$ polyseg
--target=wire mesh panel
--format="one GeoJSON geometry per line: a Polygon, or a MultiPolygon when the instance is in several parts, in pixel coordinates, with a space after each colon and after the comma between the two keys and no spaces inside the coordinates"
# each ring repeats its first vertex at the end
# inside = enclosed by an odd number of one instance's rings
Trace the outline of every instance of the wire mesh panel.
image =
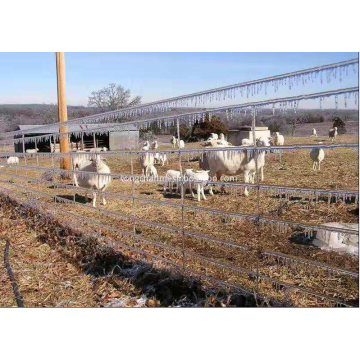
{"type": "Polygon", "coordinates": [[[51,150],[47,152],[25,151],[27,143],[35,150],[41,142],[50,141],[55,144],[59,136],[57,125],[51,125],[51,134],[24,136],[24,130],[0,135],[1,154],[0,191],[59,219],[92,234],[116,248],[131,250],[134,255],[150,259],[158,266],[165,266],[219,285],[298,306],[328,306],[353,304],[358,298],[358,259],[352,255],[326,251],[311,245],[317,231],[330,235],[343,236],[350,244],[354,237],[358,237],[358,228],[340,228],[332,225],[337,222],[358,223],[358,139],[341,142],[329,140],[320,144],[313,140],[290,138],[284,146],[257,142],[248,146],[240,145],[187,144],[183,148],[180,130],[181,124],[191,125],[205,120],[204,115],[222,112],[231,117],[244,110],[252,114],[252,130],[255,139],[256,118],[265,106],[278,111],[297,111],[300,101],[333,97],[336,105],[341,97],[346,104],[351,100],[357,105],[358,87],[209,108],[185,114],[136,119],[141,115],[164,111],[171,106],[187,105],[193,101],[199,105],[211,100],[234,99],[237,91],[251,97],[264,91],[265,87],[300,86],[304,82],[322,77],[329,83],[335,72],[345,74],[357,61],[345,62],[227,87],[98,115],[72,120],[69,124],[92,124],[91,128],[82,125],[67,134],[80,139],[84,136],[110,134],[117,142],[118,150],[94,148],[89,151],[79,150],[64,154],[51,150]],[[138,145],[137,140],[129,135],[129,124],[144,132],[152,123],[168,132],[170,128],[175,129],[174,143],[162,144],[158,147],[150,142],[138,145]],[[310,152],[314,149],[326,151],[326,163],[320,172],[312,169],[310,152]],[[71,156],[72,170],[61,169],[63,156],[71,156]],[[209,177],[205,182],[191,174],[208,171],[209,177]],[[99,171],[98,163],[105,163],[110,172],[99,171]],[[115,123],[125,117],[130,119],[126,122],[115,123]],[[229,164],[237,169],[224,170],[229,164]],[[87,166],[76,166],[79,162],[87,166]]]}

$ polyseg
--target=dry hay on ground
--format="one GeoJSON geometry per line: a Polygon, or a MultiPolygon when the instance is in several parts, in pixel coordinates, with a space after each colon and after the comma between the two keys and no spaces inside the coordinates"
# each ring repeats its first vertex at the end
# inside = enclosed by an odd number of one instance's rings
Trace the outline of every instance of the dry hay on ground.
{"type": "MultiPolygon", "coordinates": [[[[10,237],[11,246],[9,258],[25,307],[143,307],[174,306],[178,307],[191,306],[209,307],[220,306],[224,307],[245,306],[272,306],[272,302],[263,302],[251,295],[245,295],[210,287],[176,273],[169,273],[164,265],[159,265],[159,261],[148,262],[134,254],[122,248],[120,253],[95,238],[87,236],[77,230],[50,218],[29,207],[19,204],[9,197],[0,194],[0,235],[0,249],[2,253],[5,246],[4,238],[10,237]]],[[[0,265],[0,307],[9,307],[16,306],[10,282],[5,268],[0,265]]]]}
{"type": "MultiPolygon", "coordinates": [[[[290,230],[280,232],[272,229],[268,226],[258,229],[253,222],[224,215],[216,215],[203,211],[185,210],[184,215],[185,230],[246,246],[251,246],[255,251],[245,251],[188,236],[182,237],[177,233],[142,223],[135,223],[137,236],[154,241],[161,245],[175,247],[179,251],[165,250],[158,245],[139,240],[137,246],[142,249],[163,256],[182,266],[184,260],[182,250],[186,250],[185,264],[189,269],[217,277],[223,280],[282,299],[287,298],[296,306],[324,306],[330,304],[316,299],[304,299],[299,292],[284,293],[268,281],[255,282],[251,276],[219,267],[200,258],[193,258],[192,254],[203,256],[225,264],[253,271],[259,270],[262,275],[312,290],[331,297],[339,297],[351,302],[358,300],[358,284],[356,279],[293,263],[284,264],[275,259],[267,257],[259,258],[256,251],[268,250],[316,261],[325,264],[358,272],[358,260],[352,256],[323,251],[308,245],[301,233],[295,234],[290,230]]],[[[284,151],[280,163],[278,154],[269,154],[265,169],[265,183],[274,185],[326,189],[337,189],[358,190],[358,149],[328,149],[320,172],[312,170],[308,150],[284,151]]],[[[126,217],[134,215],[145,221],[156,222],[164,226],[182,228],[182,208],[171,206],[181,204],[181,198],[176,195],[164,197],[160,183],[136,183],[134,194],[146,200],[150,199],[171,202],[165,206],[136,200],[133,207],[131,200],[113,197],[108,198],[108,204],[104,209],[120,214],[107,214],[75,204],[57,204],[56,206],[78,215],[97,220],[106,225],[124,231],[132,232],[135,224],[126,217]]],[[[260,191],[261,214],[278,219],[315,224],[337,221],[342,222],[358,223],[358,207],[355,203],[339,200],[328,205],[328,198],[320,198],[318,202],[303,194],[287,199],[269,191],[260,191]]],[[[208,200],[199,203],[186,194],[185,205],[246,214],[255,214],[257,203],[256,191],[252,190],[249,197],[245,198],[240,190],[237,194],[219,192],[213,197],[207,196],[208,200]]],[[[20,181],[13,176],[14,182],[71,200],[77,192],[76,202],[84,202],[84,195],[81,191],[61,188],[53,189],[46,183],[20,181]]],[[[131,170],[131,159],[125,156],[111,156],[107,161],[113,173],[129,174],[131,170]]],[[[109,190],[114,193],[132,195],[131,183],[114,180],[109,190]]],[[[179,156],[175,154],[169,157],[169,163],[163,167],[157,166],[159,175],[164,175],[168,169],[179,169],[179,156]]],[[[120,235],[111,229],[105,229],[101,233],[132,246],[133,238],[120,235]]],[[[286,144],[307,144],[327,139],[293,138],[286,138],[286,144]]],[[[198,168],[198,161],[188,161],[187,155],[182,155],[182,168],[198,168]]],[[[353,143],[359,141],[356,136],[342,135],[337,138],[338,143],[353,143]]],[[[49,209],[54,208],[51,199],[32,194],[40,198],[49,209]]],[[[25,175],[37,178],[44,172],[33,170],[27,170],[25,175]]],[[[134,174],[141,174],[141,170],[137,162],[137,158],[133,155],[134,174]]],[[[40,159],[40,166],[50,166],[50,160],[40,159]]],[[[96,231],[100,230],[98,226],[85,224],[96,231]]],[[[61,217],[70,219],[71,215],[58,213],[61,217]]],[[[188,147],[199,147],[199,144],[188,144],[188,147]]],[[[29,163],[36,164],[35,159],[31,159],[29,163]]],[[[77,219],[78,224],[83,224],[82,220],[77,219]]],[[[24,175],[24,170],[18,172],[24,175]]]]}

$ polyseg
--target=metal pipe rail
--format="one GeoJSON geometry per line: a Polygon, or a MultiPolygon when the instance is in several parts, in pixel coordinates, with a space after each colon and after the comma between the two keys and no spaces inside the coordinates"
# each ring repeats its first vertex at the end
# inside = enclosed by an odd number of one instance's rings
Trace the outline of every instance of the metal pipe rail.
{"type": "MultiPolygon", "coordinates": [[[[207,184],[214,186],[221,186],[233,188],[243,188],[247,187],[255,189],[277,191],[287,193],[299,193],[338,196],[358,197],[360,191],[348,190],[332,190],[320,189],[302,188],[273,185],[261,185],[242,183],[236,183],[216,181],[208,181],[207,184]]],[[[105,176],[110,177],[115,180],[126,180],[128,181],[142,179],[146,180],[147,178],[143,176],[137,175],[115,173],[115,174],[96,173],[76,170],[68,170],[27,165],[22,165],[2,164],[3,167],[12,169],[21,168],[31,170],[49,171],[64,174],[76,174],[82,176],[92,176],[96,174],[99,176],[105,176]]],[[[165,179],[151,178],[151,181],[155,183],[163,183],[165,179]]],[[[184,183],[190,183],[195,184],[204,182],[192,180],[183,180],[184,183]]],[[[114,195],[118,194],[116,193],[105,191],[104,194],[114,195]]],[[[170,202],[166,201],[152,200],[164,203],[171,204],[170,202]]],[[[64,184],[60,185],[64,187],[64,184]]]]}
{"type": "MultiPolygon", "coordinates": [[[[210,281],[225,287],[234,289],[246,295],[254,295],[254,292],[251,291],[234,284],[227,282],[225,282],[207,275],[202,274],[189,269],[184,268],[180,265],[170,260],[148,252],[139,249],[103,236],[92,230],[89,232],[89,229],[79,225],[66,219],[62,218],[61,222],[75,229],[83,231],[86,233],[90,233],[95,237],[103,241],[113,248],[115,247],[120,247],[140,254],[166,263],[172,267],[181,270],[182,272],[191,274],[210,281]]],[[[79,219],[79,215],[74,214],[62,209],[58,209],[46,210],[40,207],[37,203],[32,200],[25,201],[21,200],[24,206],[43,212],[54,220],[58,221],[60,219],[53,213],[57,212],[73,215],[79,219]]],[[[0,187],[2,191],[6,193],[9,198],[14,199],[17,201],[20,199],[14,197],[13,194],[8,191],[8,189],[0,187]]],[[[261,299],[270,300],[265,295],[255,294],[261,299]]],[[[282,303],[277,302],[278,306],[282,303]]],[[[84,218],[84,220],[90,220],[85,218],[84,218]]],[[[115,248],[114,251],[118,252],[115,248]]],[[[346,304],[341,304],[346,306],[346,304]]]]}
{"type": "MultiPolygon", "coordinates": [[[[354,93],[358,93],[359,89],[358,87],[349,87],[351,88],[346,88],[321,92],[300,95],[266,100],[225,106],[200,110],[181,114],[165,116],[139,120],[122,122],[108,127],[100,127],[93,129],[86,129],[68,132],[63,132],[61,136],[64,136],[76,133],[80,134],[83,133],[90,133],[100,131],[104,131],[108,129],[113,129],[127,131],[126,127],[130,125],[139,126],[146,124],[150,124],[154,122],[184,120],[187,118],[198,117],[210,113],[227,112],[232,110],[251,109],[279,103],[284,103],[304,100],[308,100],[345,94],[354,93]]],[[[11,132],[3,133],[2,136],[10,137],[19,136],[26,133],[26,130],[18,130],[11,132]]],[[[60,129],[60,124],[54,123],[56,124],[50,124],[39,126],[36,130],[42,130],[58,126],[60,129]]],[[[48,137],[51,134],[37,136],[29,137],[25,139],[35,138],[40,140],[40,139],[48,137]]],[[[77,120],[82,120],[81,124],[85,124],[84,122],[89,117],[84,117],[77,120]]],[[[51,133],[59,136],[59,132],[51,133]]],[[[76,119],[64,123],[70,123],[76,119]]]]}
{"type": "MultiPolygon", "coordinates": [[[[162,201],[154,199],[150,199],[146,200],[138,197],[136,200],[151,202],[166,206],[168,205],[176,207],[184,207],[184,209],[207,212],[220,215],[230,216],[236,218],[241,218],[253,221],[257,221],[265,223],[281,224],[285,226],[296,226],[301,227],[310,231],[319,230],[334,231],[342,233],[358,235],[358,231],[343,229],[336,229],[319,225],[315,225],[299,223],[289,221],[277,220],[256,215],[252,215],[230,212],[225,212],[208,208],[183,205],[177,204],[177,205],[166,200],[162,201]]],[[[82,173],[88,175],[94,176],[95,173],[87,172],[78,172],[74,170],[66,170],[43,168],[39,168],[43,170],[55,171],[61,173],[82,173]]],[[[98,194],[102,194],[124,198],[126,195],[123,194],[119,196],[121,194],[110,192],[103,192],[95,190],[91,190],[98,194]]],[[[11,173],[0,172],[7,176],[26,178],[30,178],[11,173]]],[[[19,165],[19,167],[24,167],[30,169],[40,169],[37,167],[19,165]]],[[[334,190],[322,190],[322,195],[326,192],[329,194],[333,194],[334,190]]],[[[98,176],[108,176],[114,177],[115,175],[97,173],[98,176]]],[[[89,189],[78,187],[69,186],[71,187],[85,191],[89,189]]],[[[127,199],[134,199],[134,196],[127,195],[127,199]]],[[[351,196],[358,195],[352,191],[351,196]]],[[[341,195],[345,196],[349,193],[346,192],[341,195]]],[[[32,178],[35,180],[33,181],[38,181],[39,179],[32,178]]],[[[61,188],[66,185],[61,184],[61,188]]],[[[213,183],[219,185],[219,183],[215,182],[213,183]]],[[[109,211],[103,209],[100,211],[109,211]]],[[[254,187],[258,187],[255,184],[254,187]]]]}
{"type": "MultiPolygon", "coordinates": [[[[342,305],[349,306],[345,300],[337,298],[332,298],[328,296],[309,290],[297,285],[295,285],[271,278],[265,275],[259,274],[258,270],[256,273],[252,271],[222,263],[216,260],[210,259],[204,256],[199,255],[192,252],[186,251],[185,255],[199,259],[210,263],[219,267],[237,272],[243,273],[254,278],[269,281],[275,285],[282,286],[287,289],[296,290],[312,296],[342,305]]],[[[176,248],[172,246],[159,243],[141,236],[135,235],[136,239],[159,247],[169,249],[167,250],[182,252],[181,248],[176,248]]],[[[125,245],[127,247],[132,249],[130,250],[136,249],[136,247],[131,247],[116,240],[111,240],[113,245],[117,243],[121,246],[125,245]]],[[[160,259],[172,264],[172,265],[176,264],[179,269],[181,266],[170,260],[156,255],[160,259]]],[[[103,239],[105,237],[101,235],[94,231],[95,237],[103,239]]],[[[72,216],[78,217],[77,215],[61,209],[61,212],[67,213],[72,216]]],[[[86,221],[90,223],[96,223],[98,222],[83,218],[86,221]]],[[[145,250],[144,254],[152,256],[153,254],[145,250]]],[[[237,285],[227,282],[223,283],[227,285],[237,285]]],[[[44,211],[44,209],[37,207],[40,211],[44,211]]],[[[55,216],[55,220],[59,220],[59,218],[55,216]]],[[[53,211],[58,211],[58,209],[53,209],[53,211]]],[[[79,227],[76,223],[75,227],[79,227]]],[[[86,228],[86,232],[90,229],[86,228]]],[[[102,223],[98,224],[102,226],[102,223]]],[[[189,270],[185,268],[184,270],[189,270]]]]}
{"type": "MultiPolygon", "coordinates": [[[[103,209],[95,209],[91,206],[79,203],[73,200],[63,198],[56,195],[50,194],[24,186],[12,183],[11,186],[42,195],[44,195],[51,199],[55,199],[60,203],[67,203],[76,204],[91,210],[113,215],[150,226],[154,226],[162,229],[193,237],[227,246],[233,247],[242,250],[255,250],[249,246],[242,246],[233,242],[216,239],[211,237],[168,226],[155,222],[151,222],[137,218],[133,216],[122,214],[114,211],[103,209]]],[[[330,271],[358,278],[359,274],[342,269],[332,267],[316,262],[304,259],[300,259],[280,253],[275,253],[268,250],[262,250],[259,252],[267,255],[285,259],[330,271]]],[[[224,214],[231,216],[237,215],[245,218],[249,220],[259,220],[256,216],[249,216],[232,213],[226,213],[210,209],[190,206],[184,206],[185,209],[192,210],[208,211],[224,214]]],[[[118,232],[124,235],[133,235],[129,232],[116,229],[108,225],[101,223],[106,229],[113,231],[118,232]]],[[[334,228],[322,226],[316,226],[316,230],[319,229],[330,231],[334,230],[334,228]]],[[[95,221],[81,217],[85,221],[92,223],[95,221]]],[[[40,181],[57,185],[57,183],[44,180],[40,181]]],[[[75,187],[75,189],[83,190],[87,190],[89,189],[75,187]]],[[[65,184],[66,187],[74,187],[65,184]]],[[[127,196],[128,200],[133,197],[127,196]]],[[[180,207],[182,206],[177,204],[176,207],[180,207]]],[[[23,178],[28,178],[21,176],[17,176],[23,178]]],[[[32,178],[34,180],[38,180],[33,178],[32,178]]],[[[297,225],[297,223],[292,223],[297,225]]]]}
{"type": "Polygon", "coordinates": [[[211,153],[225,151],[235,152],[240,151],[274,151],[295,150],[299,150],[303,149],[307,150],[317,148],[327,149],[350,148],[358,148],[360,144],[342,144],[319,144],[297,145],[270,146],[264,147],[249,145],[251,146],[239,146],[209,147],[185,149],[177,149],[137,150],[121,150],[101,152],[87,152],[77,153],[79,152],[61,153],[40,152],[29,154],[30,153],[7,152],[0,152],[0,158],[5,157],[16,156],[20,158],[29,158],[40,157],[49,158],[53,157],[58,158],[69,157],[75,157],[81,154],[87,154],[89,157],[95,155],[107,156],[140,154],[154,154],[158,153],[162,154],[203,153],[211,153]]]}
{"type": "MultiPolygon", "coordinates": [[[[260,79],[251,81],[244,82],[194,93],[175,97],[140,105],[94,115],[71,120],[64,122],[64,126],[71,124],[83,123],[85,121],[95,121],[99,119],[111,119],[140,115],[146,112],[143,110],[149,110],[156,107],[156,110],[161,110],[158,105],[167,104],[169,107],[171,103],[175,103],[179,101],[216,93],[227,91],[232,89],[243,88],[260,84],[267,84],[286,79],[293,78],[303,75],[310,74],[314,74],[325,70],[329,70],[351,65],[352,63],[354,65],[360,61],[357,58],[330,64],[297,71],[260,79]]],[[[25,132],[21,131],[13,132],[13,134],[22,134],[25,132]]]]}
{"type": "MultiPolygon", "coordinates": [[[[278,224],[286,226],[295,227],[300,227],[312,231],[320,230],[338,232],[346,234],[358,235],[359,231],[352,230],[346,229],[341,229],[329,227],[318,225],[307,224],[294,222],[290,221],[278,220],[258,215],[251,215],[232,212],[226,212],[209,208],[202,207],[196,206],[180,205],[176,205],[167,201],[162,201],[154,199],[148,201],[156,203],[165,206],[171,205],[170,206],[182,207],[185,209],[189,210],[207,212],[218,215],[223,215],[232,217],[237,218],[245,219],[262,223],[278,224]]],[[[118,197],[118,193],[103,192],[95,190],[90,190],[98,194],[102,194],[113,195],[118,197]]],[[[0,172],[7,176],[16,177],[23,177],[23,176],[11,173],[0,172]]],[[[59,172],[72,173],[76,173],[76,170],[59,170],[59,172]]],[[[111,213],[119,215],[120,214],[103,209],[99,209],[99,211],[111,213]]],[[[74,187],[73,188],[85,191],[89,191],[89,189],[78,187],[74,187]]],[[[103,176],[110,176],[107,174],[102,174],[100,173],[96,175],[103,176]]],[[[94,175],[95,173],[82,172],[84,173],[94,175]]],[[[129,196],[130,199],[134,199],[134,196],[129,196]]],[[[39,180],[34,178],[34,182],[39,180]]],[[[131,216],[128,218],[134,220],[131,216]]],[[[154,223],[147,222],[150,224],[156,224],[154,223]]],[[[88,206],[86,205],[80,204],[83,206],[88,206]]],[[[142,222],[146,222],[143,219],[142,222]]],[[[141,197],[141,201],[143,200],[141,197]]],[[[45,169],[49,170],[48,168],[45,169]]]]}

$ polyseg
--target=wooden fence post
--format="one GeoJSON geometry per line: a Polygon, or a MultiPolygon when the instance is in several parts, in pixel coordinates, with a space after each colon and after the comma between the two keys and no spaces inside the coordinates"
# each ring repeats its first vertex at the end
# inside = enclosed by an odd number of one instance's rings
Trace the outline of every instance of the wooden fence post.
{"type": "MultiPolygon", "coordinates": [[[[56,58],[57,80],[57,84],[58,106],[58,114],[59,122],[66,122],[68,118],[67,115],[66,97],[65,90],[65,60],[63,52],[56,52],[56,58]]],[[[62,135],[61,133],[68,132],[68,126],[60,126],[60,148],[61,153],[69,153],[69,143],[67,135],[62,135]]],[[[61,168],[65,170],[70,170],[70,157],[66,156],[61,159],[61,168]]]]}

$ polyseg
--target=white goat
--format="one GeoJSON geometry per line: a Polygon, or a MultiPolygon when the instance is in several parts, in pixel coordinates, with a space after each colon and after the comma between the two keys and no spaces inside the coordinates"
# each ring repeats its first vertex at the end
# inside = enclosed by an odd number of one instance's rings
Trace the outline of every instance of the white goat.
{"type": "Polygon", "coordinates": [[[197,187],[197,199],[200,203],[201,197],[202,194],[204,200],[206,200],[206,198],[204,192],[204,188],[207,183],[209,180],[209,170],[205,170],[193,171],[192,169],[188,169],[186,170],[185,171],[185,178],[188,182],[186,188],[184,185],[184,192],[185,192],[187,187],[189,187],[191,193],[194,198],[195,198],[192,187],[192,182],[195,182],[195,186],[197,187]]]}
{"type": "Polygon", "coordinates": [[[253,145],[253,143],[250,139],[244,138],[241,142],[242,146],[249,146],[253,145]]]}
{"type": "Polygon", "coordinates": [[[177,138],[174,136],[172,136],[172,138],[170,142],[171,142],[172,146],[172,148],[175,148],[177,143],[177,138]]]}
{"type": "Polygon", "coordinates": [[[217,134],[215,133],[211,133],[210,136],[206,141],[206,145],[209,145],[211,141],[216,140],[220,139],[219,138],[217,134]]]}
{"type": "Polygon", "coordinates": [[[151,146],[151,149],[156,150],[158,149],[158,142],[156,141],[154,141],[151,146]]]}
{"type": "Polygon", "coordinates": [[[145,141],[143,145],[145,147],[151,148],[150,147],[150,145],[149,141],[145,141]]]}
{"type": "Polygon", "coordinates": [[[154,165],[151,165],[147,167],[147,171],[150,177],[153,177],[157,178],[158,176],[157,170],[156,169],[154,165]]]}
{"type": "MultiPolygon", "coordinates": [[[[247,151],[243,150],[232,154],[226,151],[217,151],[210,155],[205,153],[203,156],[203,160],[200,161],[200,167],[205,170],[209,170],[209,174],[212,179],[215,175],[220,180],[222,175],[237,175],[243,172],[244,176],[244,182],[247,183],[254,181],[254,173],[256,170],[255,156],[248,156],[247,151]]],[[[261,174],[261,180],[264,181],[264,174],[263,169],[265,165],[265,151],[258,151],[257,162],[257,167],[261,174]]],[[[257,146],[261,147],[270,146],[268,138],[264,138],[260,139],[257,139],[257,146]]],[[[249,195],[247,187],[246,186],[244,191],[245,197],[249,195]]],[[[210,185],[210,195],[213,195],[212,187],[210,185]]],[[[225,146],[217,145],[220,148],[225,146]]]]}
{"type": "Polygon", "coordinates": [[[88,151],[91,152],[106,152],[108,150],[107,147],[98,147],[96,148],[92,148],[88,151]]]}
{"type": "Polygon", "coordinates": [[[164,166],[167,161],[167,155],[165,154],[155,153],[154,158],[154,162],[155,164],[159,164],[160,162],[161,166],[164,166]]]}
{"type": "Polygon", "coordinates": [[[37,148],[35,149],[28,149],[27,148],[26,153],[33,154],[38,152],[40,150],[37,148]]]}
{"type": "MultiPolygon", "coordinates": [[[[77,185],[86,188],[96,190],[105,191],[112,181],[111,176],[103,175],[98,175],[94,173],[106,174],[111,174],[110,169],[100,157],[100,155],[94,155],[89,162],[81,162],[79,170],[81,171],[93,173],[94,175],[87,174],[82,176],[77,179],[77,185]]],[[[93,207],[96,207],[96,192],[93,192],[93,201],[92,203],[93,207]]],[[[106,205],[106,200],[103,194],[101,204],[106,205]]],[[[87,192],[86,194],[86,201],[87,199],[87,192]]]]}
{"type": "Polygon", "coordinates": [[[312,129],[312,133],[311,137],[317,137],[317,132],[315,128],[312,129]]]}
{"type": "Polygon", "coordinates": [[[332,142],[334,142],[338,134],[337,129],[337,127],[333,127],[335,128],[330,129],[329,134],[329,140],[332,142]]]}
{"type": "MultiPolygon", "coordinates": [[[[150,176],[151,170],[150,168],[154,165],[155,161],[154,154],[150,153],[144,153],[139,156],[139,161],[140,165],[142,168],[142,175],[149,176],[150,176]]],[[[145,147],[144,146],[142,150],[149,150],[149,149],[145,147]]]]}
{"type": "Polygon", "coordinates": [[[225,136],[222,132],[219,136],[219,139],[216,141],[218,145],[226,145],[224,146],[232,145],[227,141],[225,140],[225,136]]]}
{"type": "Polygon", "coordinates": [[[284,136],[279,133],[280,132],[275,132],[274,143],[275,146],[280,146],[284,145],[284,136]]]}
{"type": "Polygon", "coordinates": [[[12,165],[19,164],[19,158],[17,157],[12,156],[8,158],[6,162],[8,163],[6,164],[12,165]]]}
{"type": "Polygon", "coordinates": [[[317,166],[319,171],[320,171],[320,163],[324,160],[325,154],[324,150],[321,148],[313,148],[310,152],[310,157],[313,162],[313,170],[316,170],[317,166]]]}
{"type": "Polygon", "coordinates": [[[180,149],[183,148],[185,148],[185,142],[182,140],[178,141],[177,139],[177,144],[180,149]]]}
{"type": "MultiPolygon", "coordinates": [[[[73,157],[72,158],[72,169],[75,171],[79,171],[81,167],[88,165],[91,161],[91,158],[89,153],[85,151],[81,150],[80,150],[76,152],[77,155],[73,157]]],[[[73,174],[74,185],[78,187],[79,185],[77,179],[76,173],[73,174]]]]}
{"type": "Polygon", "coordinates": [[[175,182],[176,186],[176,192],[180,191],[179,190],[179,181],[181,178],[181,172],[176,170],[168,170],[166,173],[165,177],[164,188],[164,193],[166,192],[166,188],[170,189],[169,190],[169,193],[172,194],[173,186],[175,182]]]}

